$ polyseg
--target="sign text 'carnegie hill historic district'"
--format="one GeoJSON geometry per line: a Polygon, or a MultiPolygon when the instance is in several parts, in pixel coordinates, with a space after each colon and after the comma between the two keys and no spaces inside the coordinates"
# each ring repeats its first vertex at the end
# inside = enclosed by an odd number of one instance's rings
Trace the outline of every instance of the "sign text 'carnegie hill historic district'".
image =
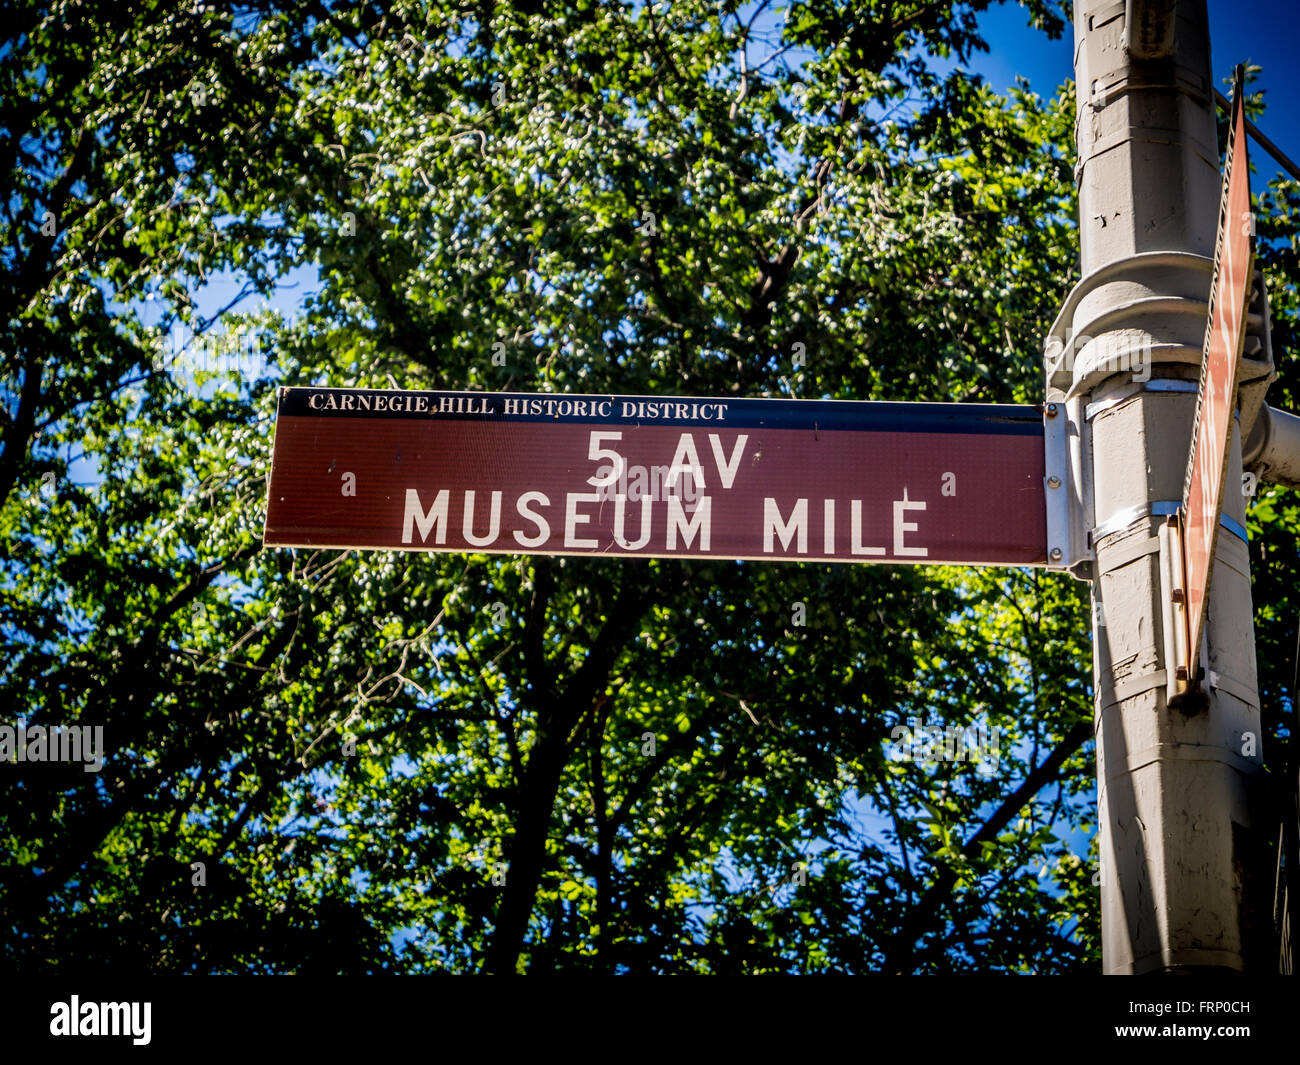
{"type": "Polygon", "coordinates": [[[481,553],[1023,565],[1047,564],[1043,414],[1031,406],[764,399],[719,399],[286,387],[281,389],[264,541],[267,546],[396,549],[481,553]]]}

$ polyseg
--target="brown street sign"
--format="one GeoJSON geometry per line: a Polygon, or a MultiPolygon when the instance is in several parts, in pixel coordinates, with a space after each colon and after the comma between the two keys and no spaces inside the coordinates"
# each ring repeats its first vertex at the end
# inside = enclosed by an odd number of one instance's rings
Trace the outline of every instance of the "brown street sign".
{"type": "Polygon", "coordinates": [[[1237,400],[1237,387],[1253,272],[1253,249],[1248,157],[1240,81],[1234,93],[1231,130],[1225,162],[1215,261],[1197,407],[1182,506],[1187,652],[1187,684],[1196,687],[1200,647],[1222,509],[1233,421],[1237,400]]]}
{"type": "Polygon", "coordinates": [[[266,546],[422,550],[446,552],[1029,566],[1047,564],[1043,414],[1030,406],[800,400],[451,392],[285,387],[280,394],[264,540],[266,546]]]}

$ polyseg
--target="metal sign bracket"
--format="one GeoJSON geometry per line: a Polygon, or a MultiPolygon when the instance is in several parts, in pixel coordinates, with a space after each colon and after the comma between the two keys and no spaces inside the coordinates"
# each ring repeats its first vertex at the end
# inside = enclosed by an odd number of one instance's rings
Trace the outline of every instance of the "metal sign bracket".
{"type": "Polygon", "coordinates": [[[1090,465],[1084,452],[1083,435],[1086,431],[1080,402],[1048,402],[1044,408],[1044,459],[1048,568],[1069,572],[1078,579],[1090,580],[1094,556],[1086,534],[1088,524],[1084,510],[1084,500],[1091,496],[1084,482],[1090,465]]]}
{"type": "MultiPolygon", "coordinates": [[[[1161,586],[1160,591],[1165,654],[1166,692],[1167,706],[1192,714],[1205,707],[1208,699],[1198,678],[1189,678],[1187,595],[1181,514],[1170,514],[1159,529],[1161,586]]],[[[1203,632],[1200,662],[1208,661],[1205,636],[1203,632]]]]}

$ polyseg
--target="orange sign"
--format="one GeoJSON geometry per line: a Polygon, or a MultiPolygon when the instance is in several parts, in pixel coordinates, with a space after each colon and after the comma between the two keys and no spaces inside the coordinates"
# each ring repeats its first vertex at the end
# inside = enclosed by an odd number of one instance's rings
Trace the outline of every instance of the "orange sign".
{"type": "Polygon", "coordinates": [[[1253,271],[1253,247],[1248,162],[1241,86],[1239,82],[1234,96],[1230,137],[1224,171],[1215,261],[1195,423],[1184,488],[1183,509],[1189,687],[1197,686],[1199,653],[1225,489],[1225,476],[1237,397],[1237,385],[1253,271]]]}

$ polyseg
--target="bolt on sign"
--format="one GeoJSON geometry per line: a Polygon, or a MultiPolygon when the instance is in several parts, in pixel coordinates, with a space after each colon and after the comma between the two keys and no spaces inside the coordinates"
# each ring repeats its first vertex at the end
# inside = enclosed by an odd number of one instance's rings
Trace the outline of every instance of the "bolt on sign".
{"type": "Polygon", "coordinates": [[[448,552],[899,563],[1047,565],[1043,415],[1031,406],[597,395],[555,395],[285,387],[280,393],[264,540],[266,546],[419,550],[448,552]]]}
{"type": "Polygon", "coordinates": [[[1199,655],[1224,497],[1225,482],[1254,264],[1253,229],[1241,72],[1239,68],[1234,94],[1231,126],[1224,168],[1217,241],[1197,406],[1182,503],[1185,598],[1184,614],[1187,634],[1187,685],[1197,687],[1199,655]]]}

